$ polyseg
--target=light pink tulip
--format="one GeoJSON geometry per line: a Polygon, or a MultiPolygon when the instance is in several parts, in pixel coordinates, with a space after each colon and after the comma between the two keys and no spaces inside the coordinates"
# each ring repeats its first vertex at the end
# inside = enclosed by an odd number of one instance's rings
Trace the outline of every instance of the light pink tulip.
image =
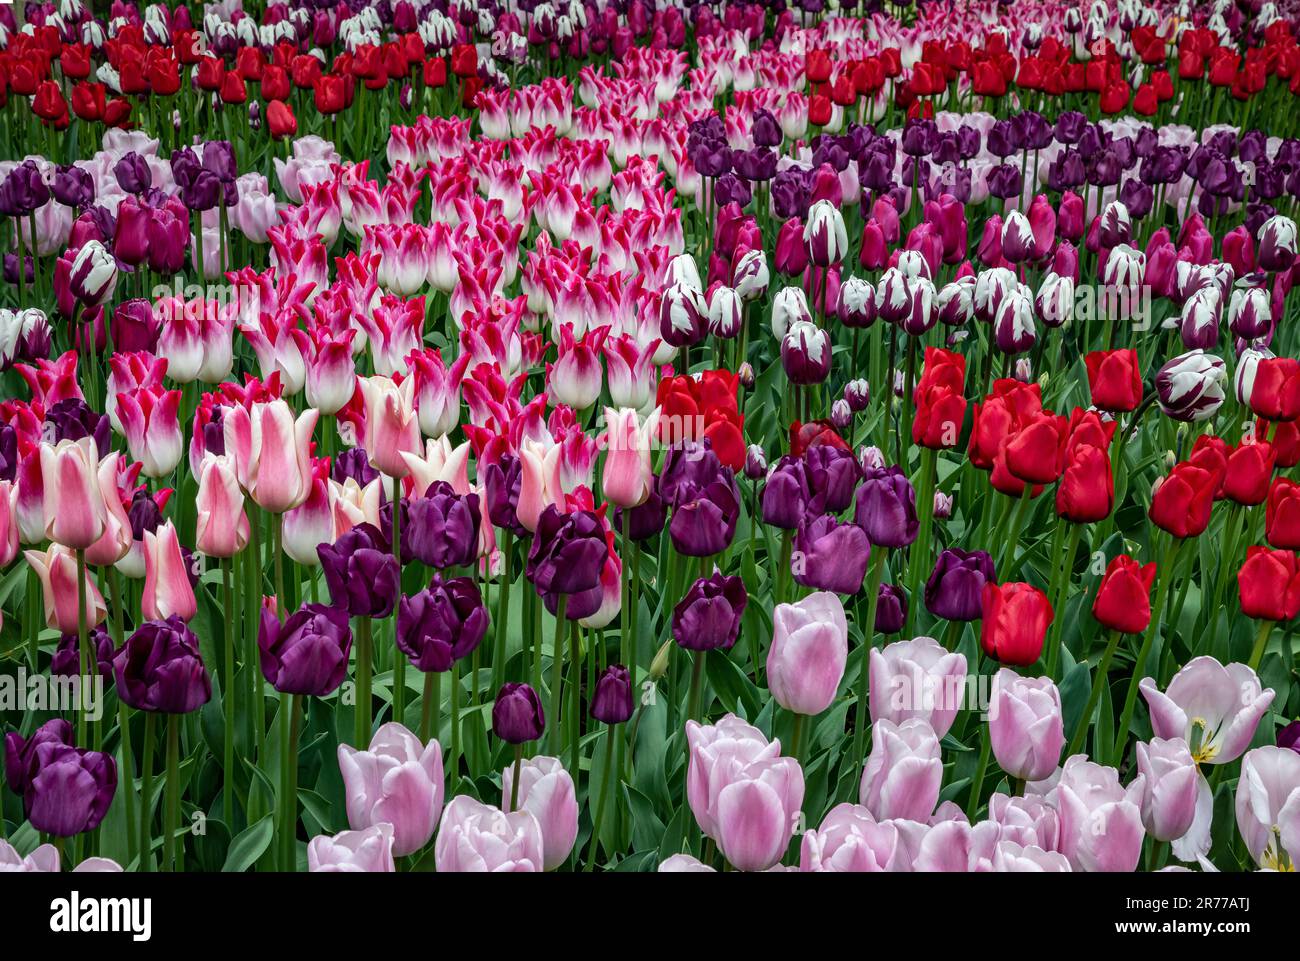
{"type": "Polygon", "coordinates": [[[417,442],[417,453],[401,452],[401,458],[411,479],[412,490],[415,495],[422,496],[434,482],[443,481],[451,485],[454,491],[462,496],[470,492],[468,477],[468,462],[472,445],[467,441],[453,448],[449,437],[443,436],[438,438],[430,438],[425,441],[422,456],[417,442]]]}
{"type": "MultiPolygon", "coordinates": [[[[572,849],[577,834],[578,807],[573,779],[557,757],[540,756],[523,761],[520,771],[519,802],[520,810],[531,812],[536,818],[541,829],[543,841],[543,870],[551,871],[563,864],[572,849]]],[[[513,764],[502,772],[502,811],[509,815],[513,810],[510,805],[513,789],[513,764]]]]}
{"type": "Polygon", "coordinates": [[[641,505],[648,499],[652,491],[655,478],[651,455],[651,441],[657,434],[657,417],[652,414],[643,427],[638,419],[636,411],[630,408],[616,409],[605,407],[606,451],[605,462],[601,477],[602,492],[610,503],[625,509],[641,505]]]}
{"type": "Polygon", "coordinates": [[[804,872],[835,872],[848,873],[910,870],[911,857],[906,838],[896,822],[877,822],[865,807],[842,802],[829,812],[818,829],[804,833],[801,847],[800,870],[804,872]]]}
{"type": "Polygon", "coordinates": [[[24,858],[7,840],[0,839],[0,873],[57,873],[60,869],[60,860],[58,851],[53,844],[41,844],[24,858]]]}
{"type": "Polygon", "coordinates": [[[1153,738],[1150,742],[1139,742],[1136,747],[1138,769],[1145,780],[1145,788],[1141,803],[1144,826],[1151,835],[1161,841],[1174,841],[1187,833],[1194,820],[1201,776],[1186,743],[1180,739],[1153,738]]]}
{"type": "Polygon", "coordinates": [[[10,481],[0,481],[0,568],[6,567],[16,558],[19,545],[19,536],[17,510],[18,487],[10,481]]]}
{"type": "Polygon", "coordinates": [[[141,605],[146,619],[163,619],[175,615],[188,622],[197,613],[197,603],[175,527],[171,521],[166,521],[153,532],[144,532],[145,577],[141,605]]]}
{"type": "Polygon", "coordinates": [[[123,493],[119,485],[123,458],[121,452],[113,451],[99,462],[97,478],[105,509],[105,525],[104,532],[100,539],[85,552],[87,565],[102,566],[115,565],[129,554],[134,543],[132,527],[123,502],[123,493]]]}
{"type": "Polygon", "coordinates": [[[1261,867],[1277,870],[1294,870],[1300,862],[1300,754],[1288,748],[1269,745],[1252,750],[1244,756],[1235,801],[1235,809],[1238,828],[1251,855],[1261,867]]]}
{"type": "Polygon", "coordinates": [[[988,819],[1000,827],[1002,839],[1010,839],[1024,846],[1032,846],[1048,851],[1057,851],[1060,843],[1060,824],[1058,812],[1040,796],[1029,794],[1017,797],[999,792],[990,797],[988,805],[988,819]]]}
{"type": "Polygon", "coordinates": [[[156,388],[139,388],[116,395],[118,414],[132,458],[142,464],[142,473],[148,477],[158,478],[170,474],[179,462],[183,452],[183,444],[178,417],[181,395],[180,390],[163,390],[156,388]]]}
{"type": "Polygon", "coordinates": [[[424,744],[410,731],[398,722],[388,722],[376,731],[366,752],[345,744],[338,747],[338,758],[344,785],[349,823],[358,830],[386,822],[393,826],[393,853],[399,857],[411,854],[423,847],[432,836],[443,806],[444,783],[441,747],[435,738],[424,744]]]}
{"type": "Polygon", "coordinates": [[[250,525],[244,510],[244,496],[237,479],[233,460],[229,456],[206,454],[201,465],[196,500],[196,521],[195,544],[198,551],[211,557],[228,558],[243,550],[250,538],[250,525]]]}
{"type": "Polygon", "coordinates": [[[1089,761],[1083,754],[1067,758],[1054,792],[1061,823],[1061,850],[1076,871],[1101,872],[1130,872],[1135,869],[1141,856],[1144,834],[1141,813],[1141,803],[1145,789],[1145,779],[1139,774],[1127,788],[1121,787],[1117,770],[1089,761]]]}
{"type": "Polygon", "coordinates": [[[418,455],[420,451],[420,438],[419,425],[414,406],[415,378],[405,378],[400,386],[388,377],[377,375],[358,379],[364,402],[365,430],[364,445],[373,466],[390,478],[403,478],[410,472],[402,453],[418,455]]]}
{"type": "Polygon", "coordinates": [[[967,668],[965,655],[950,653],[932,638],[922,636],[885,645],[883,649],[872,648],[869,653],[870,713],[872,721],[887,718],[897,724],[914,717],[929,721],[940,739],[949,731],[963,702],[967,668]]]}
{"type": "Polygon", "coordinates": [[[1017,872],[1070,872],[1071,868],[1068,860],[1062,854],[1052,851],[1047,851],[1034,845],[1023,845],[1011,840],[1000,840],[995,849],[991,867],[993,871],[1002,873],[1017,872]]]}
{"type": "Polygon", "coordinates": [[[521,484],[517,510],[517,515],[522,526],[530,532],[535,531],[539,517],[546,507],[553,504],[562,504],[564,492],[560,480],[560,460],[562,449],[557,443],[548,446],[533,440],[525,440],[519,446],[518,452],[521,468],[521,484]]]}
{"type": "Polygon", "coordinates": [[[760,730],[728,713],[714,725],[702,725],[690,719],[685,725],[690,754],[687,776],[687,800],[703,833],[717,841],[717,797],[723,787],[739,776],[750,764],[760,764],[780,756],[780,741],[769,742],[760,730]]]}
{"type": "Polygon", "coordinates": [[[1000,827],[992,821],[984,821],[973,826],[963,819],[948,819],[932,825],[921,840],[912,867],[912,871],[953,873],[988,872],[991,868],[996,845],[1000,838],[1000,827]]]}
{"type": "Polygon", "coordinates": [[[801,812],[804,793],[803,773],[796,759],[780,757],[750,764],[718,792],[716,806],[717,812],[718,846],[729,862],[740,871],[764,871],[778,863],[786,852],[801,812]]]}
{"type": "Polygon", "coordinates": [[[460,872],[487,872],[498,873],[541,872],[544,863],[542,831],[536,817],[527,810],[506,814],[496,807],[484,804],[466,795],[457,795],[446,807],[435,845],[435,865],[439,873],[460,872]]]}
{"type": "Polygon", "coordinates": [[[827,709],[834,699],[844,673],[848,651],[847,622],[842,603],[837,594],[819,590],[795,604],[778,604],[773,612],[773,637],[767,660],[768,681],[773,696],[780,705],[798,714],[814,716],[827,709]]]}
{"type": "Polygon", "coordinates": [[[333,836],[319,835],[308,843],[307,852],[309,873],[395,873],[393,849],[394,833],[392,824],[384,822],[361,830],[343,831],[333,836]]]}
{"type": "Polygon", "coordinates": [[[1192,659],[1177,672],[1164,693],[1160,692],[1154,680],[1148,677],[1140,681],[1139,688],[1148,704],[1153,732],[1160,738],[1181,738],[1187,743],[1197,763],[1222,764],[1239,758],[1249,745],[1261,719],[1274,699],[1273,689],[1263,689],[1256,673],[1246,664],[1234,663],[1224,666],[1210,656],[1199,656],[1192,659]]]}
{"type": "Polygon", "coordinates": [[[314,408],[308,408],[295,419],[291,408],[282,398],[270,401],[253,403],[251,411],[240,404],[228,408],[223,419],[226,455],[233,455],[240,484],[258,506],[271,513],[282,513],[302,503],[311,491],[312,471],[309,453],[312,434],[319,414],[314,408]]]}
{"type": "Polygon", "coordinates": [[[884,718],[872,725],[872,749],[864,768],[860,784],[860,802],[879,820],[898,818],[921,821],[928,820],[935,807],[942,783],[943,769],[938,738],[928,722],[917,717],[898,724],[884,718]]]}
{"type": "Polygon", "coordinates": [[[694,857],[687,854],[677,854],[671,856],[660,863],[657,869],[658,873],[716,873],[716,869],[704,864],[694,857]]]}
{"type": "MultiPolygon", "coordinates": [[[[74,634],[78,632],[78,596],[76,559],[72,551],[62,545],[54,544],[45,551],[25,550],[24,556],[42,584],[46,625],[62,633],[74,634]]],[[[91,579],[88,569],[85,576],[86,592],[86,619],[88,627],[96,626],[104,620],[106,609],[102,596],[91,579]]]]}
{"type": "Polygon", "coordinates": [[[78,440],[63,440],[54,445],[42,443],[40,447],[40,467],[43,483],[43,509],[46,538],[76,551],[91,547],[102,536],[107,522],[106,509],[98,480],[99,459],[93,438],[86,437],[78,440]]]}
{"type": "Polygon", "coordinates": [[[1049,678],[1026,678],[1004,667],[995,675],[989,711],[989,734],[992,751],[1000,767],[1012,777],[1027,781],[1037,781],[1046,777],[1056,768],[1064,742],[1062,712],[1059,691],[1049,678]]]}

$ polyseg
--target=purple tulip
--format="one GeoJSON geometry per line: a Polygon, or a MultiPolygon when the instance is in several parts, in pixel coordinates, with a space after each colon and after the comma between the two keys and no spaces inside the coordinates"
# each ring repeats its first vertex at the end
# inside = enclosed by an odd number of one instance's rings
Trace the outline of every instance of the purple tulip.
{"type": "Polygon", "coordinates": [[[331,479],[340,484],[349,479],[354,480],[360,487],[364,488],[379,476],[379,472],[370,463],[368,454],[364,448],[354,447],[339,454],[334,458],[331,467],[331,479]]]}
{"type": "Polygon", "coordinates": [[[347,531],[332,544],[319,544],[317,551],[333,604],[354,617],[384,618],[392,613],[398,596],[400,571],[397,561],[384,547],[384,540],[378,529],[369,524],[360,524],[347,531]]]}
{"type": "Polygon", "coordinates": [[[847,522],[840,523],[832,514],[824,514],[814,517],[806,517],[794,539],[795,554],[791,556],[794,580],[799,584],[819,590],[836,592],[842,594],[856,594],[862,587],[870,554],[870,546],[864,531],[855,524],[847,522]]]}
{"type": "Polygon", "coordinates": [[[518,458],[510,454],[505,454],[495,463],[479,467],[483,481],[488,515],[492,524],[503,531],[509,531],[516,537],[524,536],[526,530],[518,519],[517,510],[522,480],[522,465],[518,458]]]}
{"type": "Polygon", "coordinates": [[[807,472],[802,459],[787,455],[781,458],[769,473],[761,494],[760,507],[763,523],[787,530],[795,530],[802,523],[811,495],[808,485],[807,472]]]}
{"type": "Polygon", "coordinates": [[[30,737],[25,738],[16,732],[6,733],[4,741],[4,764],[5,782],[16,794],[23,795],[37,771],[37,750],[42,744],[74,745],[74,735],[72,725],[65,719],[55,718],[43,723],[30,737]]]}
{"type": "Polygon", "coordinates": [[[52,442],[57,443],[63,440],[78,440],[85,437],[93,438],[101,459],[110,452],[112,440],[110,418],[95,411],[81,399],[69,398],[53,405],[46,411],[45,422],[52,431],[52,442]]]}
{"type": "Polygon", "coordinates": [[[140,710],[173,714],[184,714],[196,710],[211,699],[211,681],[200,655],[198,639],[181,618],[175,615],[163,620],[147,621],[129,637],[114,657],[114,679],[119,696],[130,706],[140,710]]]}
{"type": "Polygon", "coordinates": [[[634,710],[630,676],[628,669],[619,664],[609,664],[598,679],[591,699],[590,714],[597,721],[608,724],[619,724],[629,720],[634,710]]]}
{"type": "Polygon", "coordinates": [[[924,596],[926,608],[937,617],[957,621],[974,621],[982,616],[981,598],[984,584],[996,582],[994,563],[990,553],[980,550],[967,552],[959,548],[948,548],[941,552],[925,585],[924,596]]]}
{"type": "Polygon", "coordinates": [[[424,497],[412,499],[408,509],[407,525],[401,531],[403,542],[409,539],[415,559],[439,569],[472,564],[477,559],[479,546],[480,510],[478,494],[457,495],[448,483],[439,481],[430,486],[424,497]]]}
{"type": "Polygon", "coordinates": [[[64,205],[76,209],[87,207],[94,203],[96,195],[96,183],[93,175],[86,169],[77,165],[67,165],[57,169],[51,190],[55,200],[64,205]]]}
{"type": "Polygon", "coordinates": [[[667,520],[667,504],[657,489],[653,489],[647,501],[638,506],[628,509],[619,508],[615,510],[614,525],[617,530],[622,531],[623,517],[627,517],[627,530],[629,539],[636,542],[642,542],[658,535],[663,529],[667,520]]]}
{"type": "Polygon", "coordinates": [[[680,602],[674,608],[672,620],[672,635],[678,645],[688,650],[703,651],[719,648],[729,648],[734,644],[740,630],[741,618],[749,599],[742,578],[735,576],[725,576],[716,571],[711,577],[697,579],[680,602]]]}
{"type": "Polygon", "coordinates": [[[898,466],[863,471],[863,480],[856,493],[854,521],[866,532],[872,546],[895,548],[907,546],[915,540],[919,526],[915,504],[915,493],[911,484],[898,466]]]}
{"type": "Polygon", "coordinates": [[[428,588],[410,597],[402,597],[398,604],[396,644],[416,669],[424,672],[444,672],[450,670],[454,662],[472,653],[483,640],[490,618],[473,578],[462,577],[445,580],[435,573],[428,588]]]}
{"type": "Polygon", "coordinates": [[[733,539],[740,510],[740,496],[733,472],[730,468],[721,468],[707,484],[697,487],[679,489],[669,524],[669,533],[674,548],[682,555],[693,557],[709,557],[726,549],[733,539]]]}
{"type": "Polygon", "coordinates": [[[264,677],[278,692],[323,697],[337,689],[346,675],[352,639],[347,613],[339,608],[310,603],[304,605],[281,624],[272,606],[264,605],[261,612],[258,641],[261,669],[264,677]]]}
{"type": "Polygon", "coordinates": [[[601,598],[599,589],[600,575],[608,556],[608,547],[600,520],[590,511],[561,512],[554,505],[548,505],[540,516],[528,556],[526,574],[546,601],[548,608],[555,610],[560,594],[570,598],[565,611],[568,620],[589,616],[599,609],[601,598]]]}
{"type": "MultiPolygon", "coordinates": [[[[78,636],[74,634],[62,634],[51,662],[50,669],[52,676],[67,677],[79,677],[82,673],[81,655],[78,636]]],[[[113,665],[114,645],[111,637],[102,625],[91,629],[88,634],[91,645],[95,651],[98,673],[111,683],[113,676],[113,665]]]]}
{"type": "Polygon", "coordinates": [[[110,755],[46,740],[36,748],[32,776],[23,793],[24,809],[33,828],[40,832],[59,837],[70,837],[97,828],[109,809],[117,784],[116,763],[110,755]]]}
{"type": "Polygon", "coordinates": [[[877,633],[892,634],[901,630],[906,622],[908,607],[908,602],[906,596],[901,589],[891,583],[882,583],[879,588],[874,626],[877,633]]]}
{"type": "Polygon", "coordinates": [[[545,729],[545,717],[540,699],[534,689],[526,683],[508,682],[502,687],[493,706],[492,717],[493,733],[506,743],[519,744],[539,739],[545,729]]]}

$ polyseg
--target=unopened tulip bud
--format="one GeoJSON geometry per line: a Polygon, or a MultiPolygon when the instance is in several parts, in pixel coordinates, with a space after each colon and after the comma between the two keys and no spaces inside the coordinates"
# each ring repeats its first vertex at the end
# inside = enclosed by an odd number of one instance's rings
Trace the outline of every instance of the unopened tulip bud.
{"type": "Polygon", "coordinates": [[[842,398],[833,403],[831,410],[831,420],[833,425],[839,430],[844,430],[852,424],[853,420],[853,412],[848,402],[842,398]]]}
{"type": "Polygon", "coordinates": [[[768,466],[764,450],[760,445],[755,444],[749,446],[746,452],[744,471],[745,475],[752,480],[757,480],[762,478],[766,475],[768,466]]]}
{"type": "Polygon", "coordinates": [[[949,495],[945,494],[941,491],[936,491],[934,496],[933,511],[933,516],[937,519],[946,519],[951,516],[953,508],[953,498],[949,495]]]}
{"type": "Polygon", "coordinates": [[[652,660],[649,672],[650,680],[656,681],[664,676],[668,669],[671,650],[675,646],[675,642],[671,637],[665,641],[652,660]]]}
{"type": "Polygon", "coordinates": [[[859,466],[864,473],[873,470],[881,468],[885,466],[884,456],[878,447],[872,445],[859,448],[857,458],[859,466]]]}
{"type": "Polygon", "coordinates": [[[747,390],[753,388],[755,381],[755,373],[751,364],[746,361],[741,364],[737,373],[740,386],[747,390]]]}

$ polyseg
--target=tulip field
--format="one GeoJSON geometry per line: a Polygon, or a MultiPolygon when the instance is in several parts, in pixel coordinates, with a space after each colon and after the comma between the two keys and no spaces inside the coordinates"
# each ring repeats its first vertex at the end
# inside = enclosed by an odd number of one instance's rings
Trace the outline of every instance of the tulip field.
{"type": "Polygon", "coordinates": [[[126,0],[0,4],[0,735],[0,872],[1291,872],[1300,862],[1300,293],[1300,1],[993,0],[222,0],[184,5],[126,0]]]}

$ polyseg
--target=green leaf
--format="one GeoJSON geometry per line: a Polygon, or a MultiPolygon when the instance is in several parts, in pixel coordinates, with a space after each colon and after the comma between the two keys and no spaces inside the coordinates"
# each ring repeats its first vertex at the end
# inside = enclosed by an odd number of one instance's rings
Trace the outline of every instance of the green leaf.
{"type": "Polygon", "coordinates": [[[242,873],[247,870],[266,852],[274,833],[273,814],[268,813],[233,839],[222,872],[242,873]]]}

